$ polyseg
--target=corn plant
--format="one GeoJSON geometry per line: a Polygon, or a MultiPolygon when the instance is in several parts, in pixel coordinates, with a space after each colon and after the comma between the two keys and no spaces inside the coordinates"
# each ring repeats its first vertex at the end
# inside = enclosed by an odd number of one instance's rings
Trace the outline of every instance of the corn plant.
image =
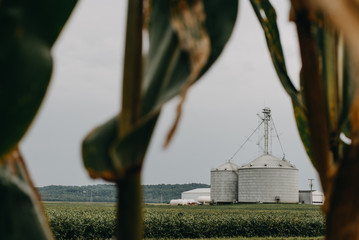
{"type": "MultiPolygon", "coordinates": [[[[144,238],[159,239],[207,238],[242,237],[296,237],[316,237],[324,235],[325,220],[320,210],[320,206],[315,206],[304,204],[299,205],[289,204],[284,205],[278,204],[242,204],[238,205],[216,206],[180,206],[158,205],[144,205],[144,238]]],[[[91,205],[84,203],[48,203],[44,204],[50,224],[56,239],[108,239],[112,237],[115,221],[115,206],[111,203],[96,203],[91,205]]]]}
{"type": "Polygon", "coordinates": [[[222,1],[218,0],[206,1],[197,0],[189,1],[180,0],[172,1],[152,1],[144,6],[142,0],[129,1],[128,12],[123,82],[122,105],[121,112],[106,123],[93,130],[83,142],[83,154],[84,162],[90,176],[116,182],[118,187],[118,201],[117,228],[116,234],[119,239],[141,239],[143,234],[142,211],[142,198],[140,176],[146,151],[163,104],[173,97],[180,95],[181,99],[177,109],[177,118],[167,140],[169,141],[174,132],[180,116],[183,102],[189,88],[213,63],[219,56],[232,31],[236,18],[238,1],[234,0],[222,1]],[[143,22],[148,18],[143,18],[143,13],[149,14],[149,19],[146,25],[148,29],[150,47],[147,55],[142,57],[142,40],[143,22]]]}
{"type": "Polygon", "coordinates": [[[51,76],[52,66],[51,48],[77,1],[73,0],[63,1],[59,0],[49,1],[43,0],[25,1],[1,0],[0,5],[0,110],[1,114],[0,121],[0,230],[0,239],[52,239],[52,235],[40,204],[38,196],[29,176],[23,159],[18,148],[18,143],[25,133],[34,117],[45,94],[51,76]]]}
{"type": "Polygon", "coordinates": [[[355,27],[359,25],[359,5],[353,1],[308,1],[292,0],[290,19],[296,24],[302,63],[302,68],[300,74],[300,89],[295,88],[288,76],[282,51],[279,34],[276,24],[275,11],[268,0],[251,0],[252,5],[262,25],[275,69],[283,86],[291,98],[298,129],[303,143],[314,166],[318,171],[326,199],[324,210],[327,216],[326,234],[328,239],[359,239],[359,209],[356,205],[359,201],[359,171],[358,112],[359,114],[357,83],[358,76],[355,69],[359,66],[359,56],[358,39],[355,27]]]}
{"type": "MultiPolygon", "coordinates": [[[[210,67],[220,54],[232,31],[237,13],[237,1],[233,0],[222,3],[218,0],[205,2],[197,0],[193,1],[161,1],[145,2],[145,9],[141,0],[136,0],[128,2],[128,12],[123,83],[123,95],[121,112],[108,122],[94,130],[84,141],[83,146],[84,161],[90,176],[116,182],[119,190],[116,234],[119,239],[142,239],[142,201],[140,179],[141,170],[146,150],[162,106],[167,101],[177,95],[181,95],[182,100],[178,107],[178,117],[169,136],[169,141],[176,127],[184,99],[189,88],[210,67]],[[150,49],[147,56],[142,56],[142,32],[144,26],[148,28],[150,39],[150,49]],[[149,16],[149,20],[143,17],[144,13],[149,16]]],[[[52,239],[51,234],[36,192],[27,173],[25,165],[17,146],[33,119],[45,94],[51,76],[52,68],[51,48],[75,5],[76,0],[60,1],[50,1],[38,0],[30,2],[22,0],[15,1],[3,0],[0,4],[1,49],[0,54],[1,77],[0,86],[0,109],[3,114],[0,121],[1,140],[0,145],[0,161],[1,219],[0,230],[1,238],[10,239],[52,239]]]]}
{"type": "MultiPolygon", "coordinates": [[[[116,235],[119,239],[141,239],[143,231],[140,178],[145,154],[163,104],[175,96],[180,95],[176,120],[168,136],[167,144],[173,135],[181,115],[181,109],[190,86],[202,76],[219,56],[232,31],[236,19],[238,0],[218,0],[161,0],[151,1],[133,0],[128,3],[128,13],[121,108],[120,113],[91,132],[84,141],[82,148],[84,163],[91,177],[103,179],[117,183],[118,193],[118,203],[116,235]],[[149,30],[150,49],[146,55],[142,51],[142,32],[149,30]]],[[[359,209],[356,205],[359,201],[359,164],[357,160],[359,156],[359,113],[357,84],[359,61],[359,37],[356,30],[359,24],[359,6],[354,0],[316,0],[310,1],[292,0],[291,20],[296,24],[302,61],[299,89],[295,88],[288,75],[277,26],[275,11],[268,0],[250,0],[264,31],[269,51],[280,81],[291,98],[299,133],[314,167],[318,170],[326,197],[325,211],[327,216],[327,239],[359,239],[359,209]]],[[[50,79],[52,68],[51,48],[75,5],[77,0],[59,1],[34,0],[30,2],[23,0],[1,0],[0,5],[0,77],[0,110],[3,115],[0,119],[0,207],[1,211],[0,234],[3,239],[51,239],[52,235],[48,226],[18,147],[19,142],[29,127],[44,97],[50,79]]]]}

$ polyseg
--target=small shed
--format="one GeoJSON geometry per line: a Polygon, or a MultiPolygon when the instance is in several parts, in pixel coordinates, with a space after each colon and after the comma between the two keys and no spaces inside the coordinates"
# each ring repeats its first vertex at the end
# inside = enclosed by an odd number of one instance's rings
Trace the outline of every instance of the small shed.
{"type": "Polygon", "coordinates": [[[312,203],[311,196],[311,192],[313,191],[309,190],[299,190],[299,203],[304,204],[310,204],[312,203]]]}
{"type": "Polygon", "coordinates": [[[309,204],[318,205],[322,205],[324,202],[325,198],[323,193],[319,191],[315,190],[311,191],[312,190],[299,190],[299,202],[303,204],[309,204]]]}
{"type": "Polygon", "coordinates": [[[312,204],[317,205],[322,205],[324,204],[325,196],[324,198],[324,193],[319,191],[313,191],[312,194],[312,204]]]}

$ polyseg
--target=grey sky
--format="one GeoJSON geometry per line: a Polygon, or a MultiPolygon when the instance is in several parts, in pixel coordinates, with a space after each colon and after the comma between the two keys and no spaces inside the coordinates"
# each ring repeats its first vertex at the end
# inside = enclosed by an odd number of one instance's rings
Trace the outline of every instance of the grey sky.
{"type": "MultiPolygon", "coordinates": [[[[143,178],[143,184],[210,182],[210,169],[218,166],[228,159],[252,132],[258,124],[257,114],[266,106],[270,107],[288,160],[295,164],[299,170],[300,189],[308,189],[308,178],[315,178],[315,188],[319,187],[318,177],[310,163],[298,135],[289,98],[284,91],[277,78],[269,56],[262,30],[248,1],[241,1],[239,14],[233,34],[223,53],[214,65],[190,91],[185,103],[183,115],[176,134],[170,146],[166,149],[161,148],[167,132],[175,118],[175,109],[178,99],[171,100],[164,108],[154,134],[145,162],[143,178]]],[[[41,186],[53,184],[62,185],[84,185],[102,183],[102,181],[94,181],[89,178],[82,164],[80,150],[81,141],[86,134],[97,125],[102,123],[118,112],[120,108],[120,99],[122,64],[126,15],[126,1],[106,0],[107,1],[87,0],[80,1],[54,49],[55,68],[52,83],[39,113],[21,146],[36,185],[41,186]]],[[[277,10],[281,36],[289,73],[296,85],[298,84],[300,61],[294,24],[288,22],[289,2],[276,0],[272,2],[277,10]]],[[[234,162],[239,165],[245,164],[260,155],[255,144],[257,136],[235,157],[234,162]]],[[[278,144],[274,141],[273,148],[274,155],[281,157],[278,144]]]]}

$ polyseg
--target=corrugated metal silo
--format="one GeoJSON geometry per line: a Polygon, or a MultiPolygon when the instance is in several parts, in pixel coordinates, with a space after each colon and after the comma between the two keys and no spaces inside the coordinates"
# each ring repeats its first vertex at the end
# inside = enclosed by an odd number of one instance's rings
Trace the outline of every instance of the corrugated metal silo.
{"type": "Polygon", "coordinates": [[[264,154],[258,158],[244,165],[238,169],[238,202],[256,202],[273,203],[277,202],[286,203],[297,203],[299,199],[298,190],[298,169],[287,160],[281,160],[269,154],[264,154]]]}
{"type": "Polygon", "coordinates": [[[237,201],[238,193],[238,167],[235,163],[227,162],[217,168],[211,169],[211,201],[215,203],[232,203],[237,201]]]}

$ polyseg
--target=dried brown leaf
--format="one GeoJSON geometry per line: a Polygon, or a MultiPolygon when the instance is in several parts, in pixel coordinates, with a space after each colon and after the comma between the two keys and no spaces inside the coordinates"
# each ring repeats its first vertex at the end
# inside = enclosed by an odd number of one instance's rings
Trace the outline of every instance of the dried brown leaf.
{"type": "Polygon", "coordinates": [[[177,34],[181,50],[185,51],[188,53],[191,66],[191,71],[183,88],[180,95],[181,99],[177,107],[177,114],[176,119],[167,136],[165,146],[167,146],[171,140],[176,130],[182,111],[182,107],[189,89],[192,84],[199,76],[203,68],[206,64],[209,58],[211,49],[211,45],[209,36],[205,27],[206,13],[205,15],[204,5],[202,0],[179,0],[175,1],[172,1],[171,8],[171,23],[173,28],[177,34]]]}

